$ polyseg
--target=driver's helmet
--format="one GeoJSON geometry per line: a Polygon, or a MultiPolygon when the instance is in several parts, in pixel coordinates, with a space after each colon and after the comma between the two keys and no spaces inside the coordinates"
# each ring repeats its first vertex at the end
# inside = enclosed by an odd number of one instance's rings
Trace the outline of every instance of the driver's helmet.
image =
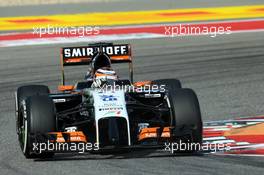
{"type": "Polygon", "coordinates": [[[92,60],[92,62],[91,66],[94,72],[95,73],[98,69],[102,68],[107,67],[111,68],[111,60],[109,56],[107,54],[103,53],[100,54],[99,52],[92,60]]]}
{"type": "Polygon", "coordinates": [[[97,69],[94,75],[94,77],[92,85],[93,88],[103,87],[106,84],[112,85],[118,78],[116,72],[112,69],[108,67],[103,67],[98,69],[97,69]]]}
{"type": "Polygon", "coordinates": [[[91,67],[86,74],[85,77],[86,80],[93,80],[95,76],[95,74],[98,69],[106,69],[106,70],[111,68],[111,60],[109,56],[108,55],[104,53],[99,53],[99,52],[92,58],[91,67]]]}

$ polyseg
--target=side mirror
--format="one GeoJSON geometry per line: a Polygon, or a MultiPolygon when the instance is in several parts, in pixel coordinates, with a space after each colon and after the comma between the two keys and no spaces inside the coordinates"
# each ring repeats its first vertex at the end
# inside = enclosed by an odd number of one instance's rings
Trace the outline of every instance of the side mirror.
{"type": "Polygon", "coordinates": [[[59,91],[70,91],[74,90],[74,86],[72,85],[59,85],[58,88],[59,91]]]}
{"type": "Polygon", "coordinates": [[[135,82],[133,85],[137,87],[143,87],[141,86],[151,85],[152,82],[150,81],[138,81],[140,82],[135,82]]]}

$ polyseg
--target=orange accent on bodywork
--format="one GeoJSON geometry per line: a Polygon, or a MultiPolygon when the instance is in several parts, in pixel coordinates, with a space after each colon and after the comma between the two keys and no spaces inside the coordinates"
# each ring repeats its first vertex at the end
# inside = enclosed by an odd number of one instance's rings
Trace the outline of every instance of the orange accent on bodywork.
{"type": "Polygon", "coordinates": [[[70,91],[74,90],[74,86],[72,85],[60,85],[59,87],[58,85],[58,90],[61,91],[70,91]]]}
{"type": "MultiPolygon", "coordinates": [[[[92,58],[88,57],[90,58],[65,58],[63,59],[62,57],[63,63],[63,65],[68,64],[72,64],[85,63],[89,64],[92,60],[92,58]]],[[[122,56],[110,56],[111,61],[114,62],[131,62],[132,60],[131,61],[131,56],[129,55],[124,55],[122,56]]]]}
{"type": "Polygon", "coordinates": [[[74,132],[51,132],[48,134],[53,134],[57,135],[57,137],[56,142],[61,143],[67,142],[66,141],[63,136],[63,134],[68,134],[69,136],[69,142],[83,142],[87,143],[87,139],[83,132],[81,131],[78,131],[74,132]]]}
{"type": "Polygon", "coordinates": [[[91,58],[67,58],[69,59],[64,59],[64,63],[89,63],[91,60],[91,58]]]}
{"type": "Polygon", "coordinates": [[[111,61],[131,61],[131,56],[129,55],[125,56],[113,56],[109,57],[111,58],[111,61]]]}
{"type": "Polygon", "coordinates": [[[135,82],[133,85],[137,87],[139,87],[147,85],[151,85],[151,81],[138,81],[140,82],[135,82]]]}
{"type": "MultiPolygon", "coordinates": [[[[138,141],[141,141],[145,139],[152,138],[157,138],[157,129],[159,129],[159,127],[154,127],[152,128],[143,128],[140,132],[139,136],[138,137],[138,141]]],[[[165,127],[163,130],[161,137],[164,138],[169,138],[171,137],[170,132],[170,127],[165,127]]]]}

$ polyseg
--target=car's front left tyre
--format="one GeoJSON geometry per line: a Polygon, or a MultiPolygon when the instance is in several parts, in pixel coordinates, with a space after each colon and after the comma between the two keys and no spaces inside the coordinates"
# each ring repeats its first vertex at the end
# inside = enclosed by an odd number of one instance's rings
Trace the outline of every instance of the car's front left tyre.
{"type": "Polygon", "coordinates": [[[186,138],[183,140],[185,145],[191,145],[184,151],[182,152],[196,152],[200,150],[201,150],[203,137],[202,136],[203,128],[202,119],[201,115],[199,102],[196,93],[191,89],[177,89],[177,90],[169,92],[169,99],[171,108],[172,116],[171,125],[176,128],[179,133],[179,134],[184,133],[188,130],[189,130],[190,137],[186,138]]]}

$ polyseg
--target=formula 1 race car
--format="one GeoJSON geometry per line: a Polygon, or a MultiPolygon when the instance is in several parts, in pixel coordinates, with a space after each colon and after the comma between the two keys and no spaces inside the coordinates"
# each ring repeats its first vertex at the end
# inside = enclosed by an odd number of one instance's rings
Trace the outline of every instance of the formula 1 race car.
{"type": "MultiPolygon", "coordinates": [[[[86,144],[85,151],[100,152],[107,150],[142,148],[164,148],[164,143],[173,142],[178,143],[179,141],[200,144],[202,143],[202,122],[199,104],[197,97],[194,91],[190,89],[182,88],[179,80],[175,79],[164,79],[149,81],[133,82],[133,67],[131,53],[131,48],[129,44],[96,43],[86,46],[61,48],[62,85],[57,88],[62,92],[58,93],[50,93],[49,87],[42,85],[31,85],[19,87],[16,93],[16,127],[19,141],[22,151],[26,158],[44,158],[53,156],[57,152],[67,152],[78,151],[78,144],[86,144]],[[116,79],[112,82],[106,80],[104,87],[93,87],[93,79],[86,80],[78,82],[74,85],[65,85],[65,79],[64,70],[65,66],[85,65],[99,63],[100,65],[105,57],[110,58],[111,63],[129,63],[129,71],[130,79],[116,79]]],[[[196,147],[191,150],[186,150],[186,152],[196,152],[200,149],[196,147]]]]}

